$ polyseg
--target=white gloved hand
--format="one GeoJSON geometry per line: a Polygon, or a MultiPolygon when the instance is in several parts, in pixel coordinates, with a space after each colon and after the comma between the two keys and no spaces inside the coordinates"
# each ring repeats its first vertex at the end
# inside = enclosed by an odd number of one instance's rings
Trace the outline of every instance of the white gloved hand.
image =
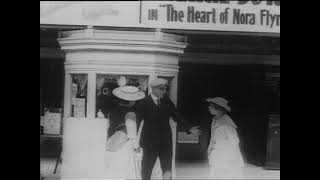
{"type": "Polygon", "coordinates": [[[133,149],[135,149],[139,148],[139,145],[136,138],[132,139],[130,139],[131,143],[133,149]]]}
{"type": "Polygon", "coordinates": [[[142,160],[143,150],[141,147],[139,147],[134,150],[135,151],[135,155],[138,160],[142,160]]]}

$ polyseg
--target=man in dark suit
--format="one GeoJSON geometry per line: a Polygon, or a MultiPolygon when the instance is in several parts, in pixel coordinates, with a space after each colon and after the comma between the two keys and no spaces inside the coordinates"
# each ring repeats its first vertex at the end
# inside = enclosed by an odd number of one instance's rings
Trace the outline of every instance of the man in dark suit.
{"type": "MultiPolygon", "coordinates": [[[[161,167],[163,174],[163,179],[172,179],[172,173],[171,171],[172,167],[172,134],[169,122],[171,116],[176,122],[181,122],[182,120],[179,115],[175,106],[171,100],[165,96],[166,92],[167,80],[163,79],[156,79],[149,84],[152,89],[152,94],[146,97],[136,104],[135,108],[135,112],[138,120],[143,118],[144,122],[140,137],[140,145],[143,149],[143,154],[141,166],[141,171],[142,179],[150,179],[154,165],[158,156],[159,156],[161,167]]],[[[186,123],[180,123],[179,129],[194,134],[198,135],[202,132],[196,127],[192,127],[186,123]]]]}

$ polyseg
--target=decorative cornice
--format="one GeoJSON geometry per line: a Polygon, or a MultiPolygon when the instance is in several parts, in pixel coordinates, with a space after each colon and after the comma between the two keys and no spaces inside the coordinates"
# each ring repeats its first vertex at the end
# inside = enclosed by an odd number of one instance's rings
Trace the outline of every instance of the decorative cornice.
{"type": "Polygon", "coordinates": [[[152,40],[156,39],[159,40],[163,39],[168,41],[181,42],[185,42],[185,36],[170,34],[159,31],[154,31],[150,32],[146,31],[133,31],[113,30],[100,30],[89,28],[82,30],[65,31],[61,33],[61,37],[64,38],[71,38],[92,37],[100,38],[115,39],[125,39],[138,40],[143,39],[141,40],[148,39],[152,40]]]}
{"type": "Polygon", "coordinates": [[[87,29],[85,30],[80,30],[63,32],[58,40],[61,46],[61,49],[65,51],[66,55],[65,70],[69,73],[81,73],[91,72],[109,74],[131,74],[142,75],[167,74],[173,76],[177,76],[179,71],[178,61],[181,54],[183,54],[186,45],[184,37],[160,32],[119,31],[87,29]]]}
{"type": "Polygon", "coordinates": [[[178,65],[170,65],[158,63],[142,63],[116,62],[104,62],[90,61],[90,63],[86,62],[78,62],[72,61],[74,62],[65,62],[65,68],[66,72],[72,73],[79,72],[91,72],[93,71],[99,74],[99,73],[116,74],[128,74],[137,75],[154,74],[152,73],[161,74],[166,74],[177,75],[179,70],[179,69],[178,65]]]}
{"type": "Polygon", "coordinates": [[[158,32],[147,32],[125,31],[99,30],[91,29],[84,30],[80,30],[65,32],[62,33],[62,38],[58,39],[62,49],[67,52],[74,51],[96,50],[97,51],[110,51],[151,52],[163,53],[180,54],[184,53],[184,49],[187,45],[183,36],[171,35],[166,33],[158,32]]]}

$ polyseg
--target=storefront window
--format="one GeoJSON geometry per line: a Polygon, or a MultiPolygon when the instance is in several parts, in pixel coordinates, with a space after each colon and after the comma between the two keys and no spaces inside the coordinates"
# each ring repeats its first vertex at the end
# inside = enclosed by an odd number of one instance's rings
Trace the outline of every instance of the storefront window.
{"type": "Polygon", "coordinates": [[[88,75],[86,74],[72,74],[72,112],[71,116],[74,117],[78,117],[82,118],[86,117],[86,113],[87,93],[87,87],[88,75]]]}
{"type": "Polygon", "coordinates": [[[119,99],[112,94],[112,91],[116,88],[120,86],[134,86],[145,92],[146,96],[148,93],[148,76],[136,75],[115,75],[101,74],[97,74],[96,87],[96,116],[97,118],[97,113],[101,114],[102,113],[104,117],[109,117],[111,111],[117,107],[120,101],[119,99]]]}

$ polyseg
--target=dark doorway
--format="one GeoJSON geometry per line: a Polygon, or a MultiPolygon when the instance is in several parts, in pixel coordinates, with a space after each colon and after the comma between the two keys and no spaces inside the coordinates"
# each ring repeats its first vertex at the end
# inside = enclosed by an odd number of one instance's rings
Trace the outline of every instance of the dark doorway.
{"type": "Polygon", "coordinates": [[[265,68],[261,65],[245,65],[225,66],[205,64],[182,63],[179,76],[178,108],[184,117],[190,122],[194,124],[200,124],[204,133],[200,137],[200,144],[177,144],[177,160],[207,160],[207,148],[210,138],[210,130],[211,118],[208,112],[206,98],[220,96],[226,98],[232,108],[231,117],[239,127],[238,130],[241,142],[240,146],[245,159],[250,162],[255,164],[262,165],[265,159],[267,139],[267,119],[265,118],[264,91],[264,80],[265,68]]]}
{"type": "Polygon", "coordinates": [[[64,57],[57,40],[58,36],[58,30],[54,29],[40,29],[40,108],[62,108],[63,103],[64,83],[64,57]]]}
{"type": "Polygon", "coordinates": [[[51,108],[62,108],[63,100],[64,75],[64,64],[63,60],[59,59],[40,59],[40,107],[51,108]]]}

